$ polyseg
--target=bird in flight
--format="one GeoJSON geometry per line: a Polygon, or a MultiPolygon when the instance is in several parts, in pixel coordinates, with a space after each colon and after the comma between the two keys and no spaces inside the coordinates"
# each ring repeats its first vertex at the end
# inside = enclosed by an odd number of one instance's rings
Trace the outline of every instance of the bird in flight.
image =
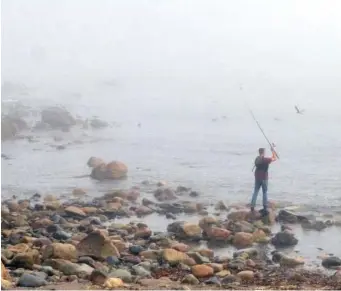
{"type": "Polygon", "coordinates": [[[304,110],[300,110],[296,105],[295,107],[297,115],[298,114],[303,114],[304,110]]]}

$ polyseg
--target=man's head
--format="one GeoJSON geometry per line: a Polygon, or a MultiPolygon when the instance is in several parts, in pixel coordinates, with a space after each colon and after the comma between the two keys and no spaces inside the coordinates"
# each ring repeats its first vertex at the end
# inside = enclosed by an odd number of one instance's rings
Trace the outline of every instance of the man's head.
{"type": "Polygon", "coordinates": [[[265,148],[259,148],[258,152],[259,150],[259,154],[260,156],[264,156],[265,154],[265,148]]]}

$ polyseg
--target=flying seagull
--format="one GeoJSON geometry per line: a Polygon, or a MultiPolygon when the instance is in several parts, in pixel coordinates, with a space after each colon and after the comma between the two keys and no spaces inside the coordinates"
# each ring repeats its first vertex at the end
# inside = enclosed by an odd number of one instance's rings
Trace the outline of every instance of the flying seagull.
{"type": "Polygon", "coordinates": [[[296,105],[295,107],[297,115],[298,114],[303,114],[304,110],[300,110],[296,105]]]}

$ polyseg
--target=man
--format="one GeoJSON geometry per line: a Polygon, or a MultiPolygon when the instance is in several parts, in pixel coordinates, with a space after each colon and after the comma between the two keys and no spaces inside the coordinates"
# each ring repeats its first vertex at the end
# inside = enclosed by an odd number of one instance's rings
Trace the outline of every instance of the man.
{"type": "Polygon", "coordinates": [[[267,197],[268,183],[268,172],[269,164],[277,160],[277,157],[275,152],[273,148],[271,148],[272,153],[272,157],[268,158],[269,157],[265,157],[265,149],[260,147],[259,151],[259,155],[255,160],[255,181],[254,190],[251,202],[251,211],[253,212],[256,204],[258,193],[261,187],[262,187],[263,197],[263,212],[265,216],[268,212],[267,211],[268,201],[267,197]]]}

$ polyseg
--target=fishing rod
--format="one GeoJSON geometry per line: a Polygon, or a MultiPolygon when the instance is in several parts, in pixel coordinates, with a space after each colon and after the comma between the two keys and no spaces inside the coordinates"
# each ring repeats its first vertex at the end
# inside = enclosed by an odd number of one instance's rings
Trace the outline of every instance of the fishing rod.
{"type": "Polygon", "coordinates": [[[248,107],[248,109],[252,117],[256,123],[258,127],[262,133],[264,137],[268,143],[270,147],[275,154],[278,159],[279,159],[279,155],[277,153],[274,148],[274,144],[270,142],[265,133],[260,124],[256,118],[252,110],[248,107]]]}
{"type": "MultiPolygon", "coordinates": [[[[279,159],[279,155],[278,154],[275,150],[274,147],[275,147],[273,143],[270,142],[265,133],[260,124],[256,118],[253,112],[249,106],[247,104],[245,97],[244,98],[245,106],[246,106],[249,112],[256,123],[261,132],[268,143],[270,147],[275,154],[277,158],[278,159],[279,159]]],[[[242,92],[242,87],[240,84],[240,89],[242,92]]]]}

